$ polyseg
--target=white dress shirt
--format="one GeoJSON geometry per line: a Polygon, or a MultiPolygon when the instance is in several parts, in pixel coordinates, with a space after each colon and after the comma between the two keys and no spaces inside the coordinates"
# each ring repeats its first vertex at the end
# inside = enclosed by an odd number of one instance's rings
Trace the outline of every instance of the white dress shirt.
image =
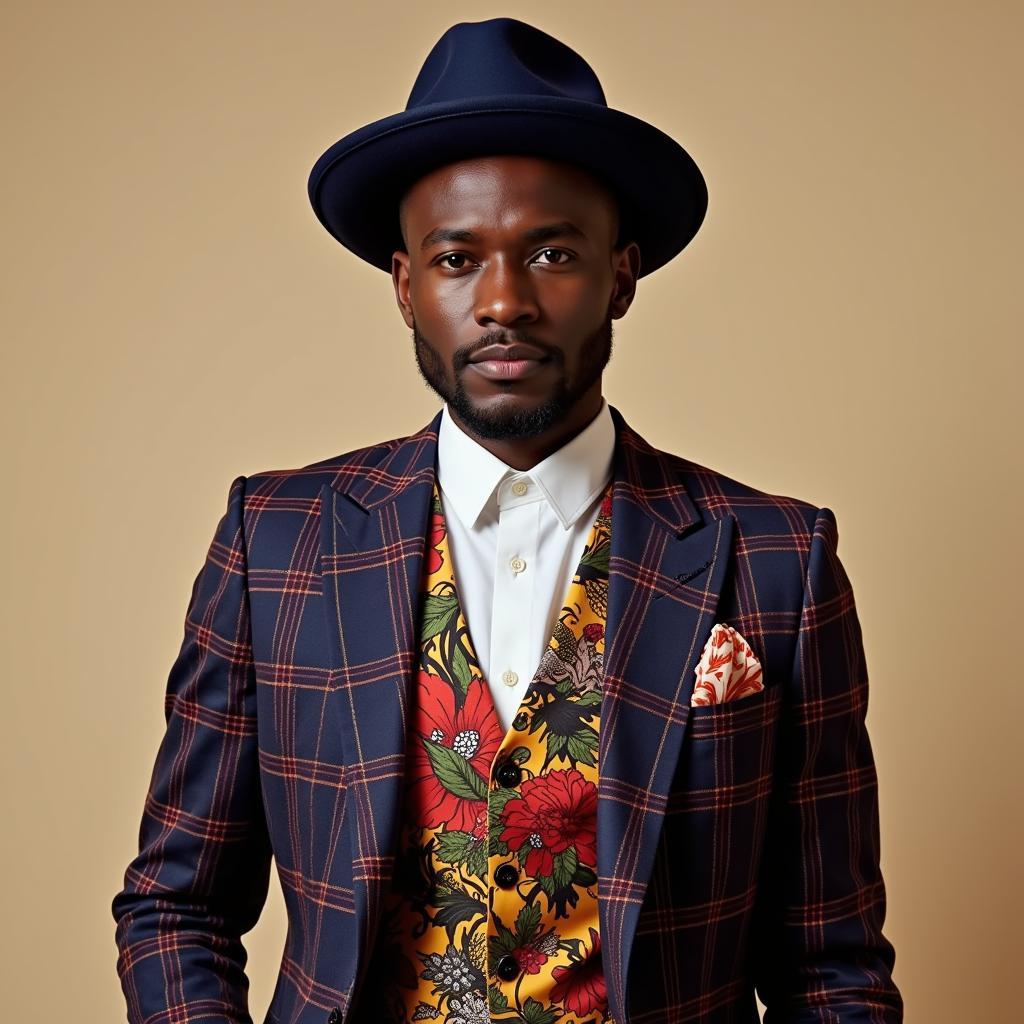
{"type": "Polygon", "coordinates": [[[502,729],[508,731],[549,641],[599,507],[599,499],[611,476],[615,431],[606,399],[597,415],[580,433],[526,472],[514,470],[479,444],[454,423],[446,403],[440,422],[437,452],[438,481],[458,593],[471,641],[494,699],[502,729]]]}

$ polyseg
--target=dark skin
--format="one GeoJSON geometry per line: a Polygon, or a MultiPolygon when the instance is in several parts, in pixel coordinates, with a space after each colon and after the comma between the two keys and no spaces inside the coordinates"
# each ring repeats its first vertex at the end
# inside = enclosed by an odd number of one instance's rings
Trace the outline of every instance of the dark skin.
{"type": "Polygon", "coordinates": [[[393,252],[392,275],[397,302],[407,326],[413,330],[418,367],[428,385],[448,403],[450,413],[461,428],[504,463],[525,472],[573,438],[598,414],[602,402],[601,375],[611,353],[611,321],[623,317],[634,299],[640,266],[640,247],[633,241],[618,241],[619,211],[615,198],[600,181],[576,166],[535,157],[514,155],[476,158],[446,165],[417,180],[401,200],[400,219],[406,249],[393,252]],[[540,348],[542,357],[525,378],[490,379],[468,360],[488,345],[521,342],[540,348]]]}

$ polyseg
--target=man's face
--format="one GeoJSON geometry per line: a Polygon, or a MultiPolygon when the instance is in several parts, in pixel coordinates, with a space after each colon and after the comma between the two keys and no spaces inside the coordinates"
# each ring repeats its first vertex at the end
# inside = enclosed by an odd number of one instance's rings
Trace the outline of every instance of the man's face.
{"type": "Polygon", "coordinates": [[[624,315],[635,293],[640,251],[634,242],[615,248],[619,212],[613,196],[594,178],[573,166],[524,155],[469,159],[440,168],[417,181],[402,201],[401,220],[407,251],[394,252],[392,274],[399,306],[413,334],[416,358],[422,376],[467,430],[481,438],[504,439],[538,437],[573,422],[578,430],[600,409],[601,375],[611,355],[612,320],[624,315]],[[486,347],[519,344],[526,359],[513,358],[480,359],[486,347]]]}

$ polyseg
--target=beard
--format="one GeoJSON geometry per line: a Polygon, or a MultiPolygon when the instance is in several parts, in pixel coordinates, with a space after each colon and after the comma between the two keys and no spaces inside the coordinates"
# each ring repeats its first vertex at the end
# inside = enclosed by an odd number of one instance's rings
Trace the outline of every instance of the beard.
{"type": "Polygon", "coordinates": [[[602,324],[583,341],[576,373],[570,377],[565,370],[564,353],[541,344],[524,331],[490,331],[471,346],[458,349],[453,356],[450,374],[437,348],[418,330],[414,320],[413,337],[417,366],[425,384],[440,397],[469,429],[478,437],[495,440],[525,439],[541,435],[566,418],[581,398],[598,382],[612,355],[613,323],[609,306],[602,324]],[[521,408],[514,402],[495,403],[495,408],[482,407],[474,403],[464,388],[462,374],[473,352],[487,345],[519,341],[536,345],[548,354],[558,370],[550,396],[531,408],[521,408]]]}

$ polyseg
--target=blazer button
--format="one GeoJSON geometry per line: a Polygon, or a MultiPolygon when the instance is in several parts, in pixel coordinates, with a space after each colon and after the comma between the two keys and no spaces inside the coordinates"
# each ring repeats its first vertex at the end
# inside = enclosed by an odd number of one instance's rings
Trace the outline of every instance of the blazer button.
{"type": "Polygon", "coordinates": [[[334,1007],[330,1012],[327,1018],[327,1024],[341,1024],[342,1018],[342,1014],[340,1008],[334,1007]]]}
{"type": "Polygon", "coordinates": [[[506,955],[501,957],[496,966],[496,972],[499,978],[506,981],[514,980],[518,975],[520,970],[517,962],[513,956],[506,955]]]}
{"type": "Polygon", "coordinates": [[[504,889],[510,889],[515,886],[519,878],[519,871],[511,864],[506,863],[501,865],[496,869],[494,877],[497,884],[504,889]]]}
{"type": "Polygon", "coordinates": [[[511,762],[505,762],[498,770],[497,775],[497,779],[500,784],[505,787],[512,788],[518,786],[521,781],[522,776],[522,772],[519,766],[511,762]]]}

